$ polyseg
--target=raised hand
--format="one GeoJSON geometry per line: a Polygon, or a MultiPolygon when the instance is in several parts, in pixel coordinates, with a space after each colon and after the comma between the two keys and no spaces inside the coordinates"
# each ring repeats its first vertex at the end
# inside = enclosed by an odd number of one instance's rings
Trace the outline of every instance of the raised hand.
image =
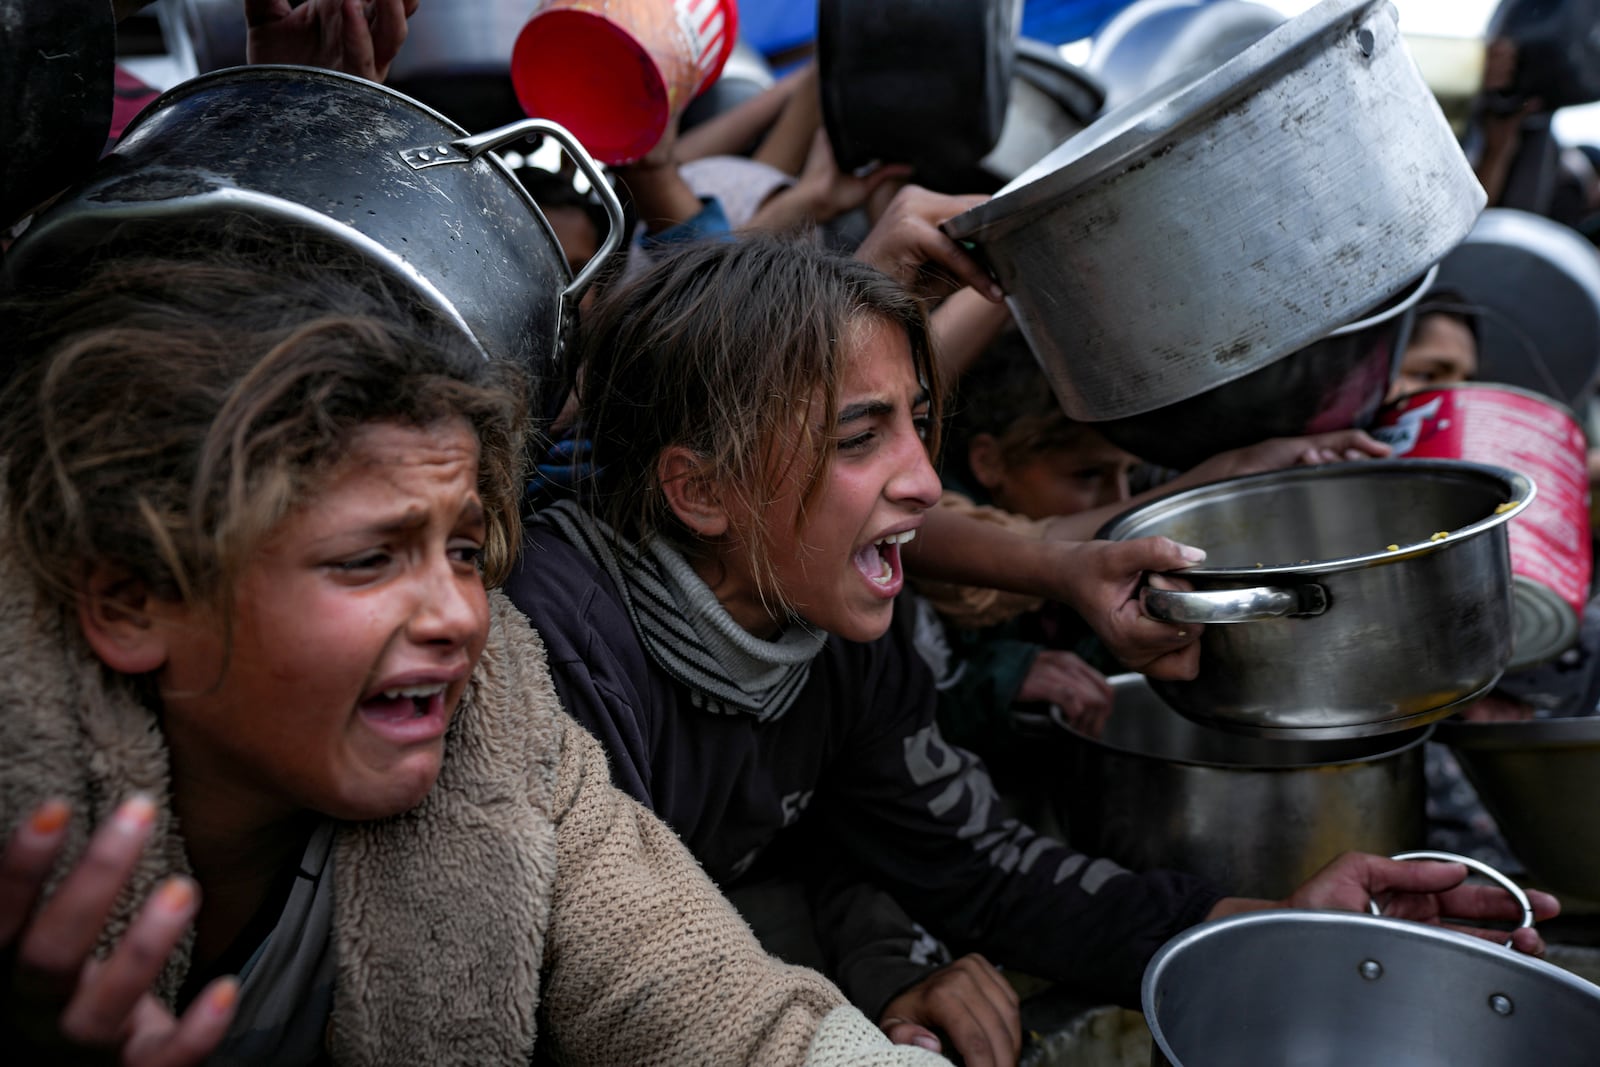
{"type": "Polygon", "coordinates": [[[317,66],[382,82],[407,35],[409,17],[416,11],[419,0],[309,0],[295,8],[288,0],[245,0],[248,29],[247,56],[250,63],[277,63],[317,66]]]}
{"type": "Polygon", "coordinates": [[[8,989],[0,1002],[0,1040],[10,1052],[23,1051],[24,1059],[119,1063],[127,1067],[182,1067],[203,1062],[227,1032],[238,990],[232,978],[209,984],[179,1020],[150,992],[171,953],[199,909],[199,890],[190,878],[172,877],[158,885],[107,958],[97,960],[92,953],[116,900],[123,891],[152,829],[156,810],[148,797],[137,795],[124,802],[109,821],[93,835],[84,854],[57,890],[40,905],[43,887],[61,852],[70,812],[62,801],[47,801],[13,832],[0,859],[0,956],[4,962],[8,989]]]}

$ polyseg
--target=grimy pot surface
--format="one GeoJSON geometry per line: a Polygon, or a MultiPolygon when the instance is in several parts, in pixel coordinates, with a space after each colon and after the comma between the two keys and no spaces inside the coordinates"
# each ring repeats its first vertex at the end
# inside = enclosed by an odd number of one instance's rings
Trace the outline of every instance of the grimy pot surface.
{"type": "Polygon", "coordinates": [[[1559,968],[1481,939],[1413,922],[1348,913],[1277,910],[1240,915],[1191,928],[1167,943],[1154,957],[1143,979],[1142,1004],[1156,1044],[1153,1063],[1182,1067],[1477,1067],[1593,1067],[1600,1044],[1600,988],[1559,968]]]}
{"type": "Polygon", "coordinates": [[[1245,737],[1189,721],[1162,702],[1140,674],[1113,677],[1114,708],[1101,739],[1092,739],[1069,728],[1072,773],[1058,780],[1056,799],[1075,846],[1135,870],[1170,868],[1201,875],[1230,894],[1274,899],[1284,897],[1342,851],[1357,850],[1388,855],[1421,846],[1425,834],[1423,746],[1431,727],[1381,737],[1323,741],[1283,741],[1245,737]]]}
{"type": "Polygon", "coordinates": [[[1512,589],[1506,525],[1534,496],[1530,479],[1500,468],[1449,460],[1382,460],[1284,470],[1218,482],[1149,502],[1111,521],[1099,534],[1114,541],[1161,534],[1208,550],[1205,564],[1182,573],[1194,593],[1143,590],[1145,612],[1177,622],[1205,623],[1199,674],[1193,681],[1154,683],[1163,700],[1190,718],[1224,728],[1265,736],[1321,739],[1391,732],[1437,719],[1452,705],[1487,690],[1501,675],[1512,651],[1512,589]]]}
{"type": "Polygon", "coordinates": [[[261,65],[220,71],[184,83],[151,103],[85,182],[37,219],[6,257],[4,270],[29,281],[53,273],[66,282],[75,268],[112,247],[131,252],[163,245],[184,232],[193,238],[242,215],[276,229],[292,229],[360,254],[466,332],[486,355],[519,361],[539,383],[557,375],[553,366],[577,288],[550,225],[501,160],[488,150],[460,151],[466,131],[414,100],[366,80],[312,68],[261,65]]]}
{"type": "Polygon", "coordinates": [[[1321,338],[1400,290],[1461,241],[1485,199],[1442,113],[1403,44],[1388,0],[1324,0],[1202,78],[1175,89],[1159,89],[1098,119],[988,201],[944,224],[951,236],[974,243],[1009,295],[1010,307],[1070,416],[1085,421],[1109,420],[1161,408],[1252,372],[1321,338]]]}

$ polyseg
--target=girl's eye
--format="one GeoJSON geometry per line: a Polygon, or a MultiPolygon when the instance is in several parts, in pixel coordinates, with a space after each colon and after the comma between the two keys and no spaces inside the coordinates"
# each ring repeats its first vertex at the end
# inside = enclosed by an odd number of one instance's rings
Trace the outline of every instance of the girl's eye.
{"type": "Polygon", "coordinates": [[[926,442],[929,438],[931,434],[932,422],[931,416],[926,413],[913,416],[913,424],[920,439],[926,442]]]}
{"type": "Polygon", "coordinates": [[[482,570],[484,551],[483,546],[473,543],[464,543],[450,547],[449,553],[453,561],[471,566],[476,569],[482,570]]]}
{"type": "Polygon", "coordinates": [[[330,566],[336,571],[343,574],[357,574],[377,570],[387,564],[391,556],[383,552],[371,552],[353,558],[334,562],[330,566]]]}
{"type": "Polygon", "coordinates": [[[861,449],[871,442],[875,435],[871,430],[841,440],[838,446],[841,451],[852,451],[861,449]]]}

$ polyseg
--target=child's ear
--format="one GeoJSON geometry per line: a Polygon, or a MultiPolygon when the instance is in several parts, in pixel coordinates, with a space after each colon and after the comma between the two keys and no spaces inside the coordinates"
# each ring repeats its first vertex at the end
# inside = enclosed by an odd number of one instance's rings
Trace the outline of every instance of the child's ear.
{"type": "Polygon", "coordinates": [[[124,674],[141,674],[158,669],[167,662],[166,628],[156,625],[152,613],[152,598],[144,583],[118,568],[95,564],[77,601],[80,630],[98,658],[112,669],[124,674]]]}
{"type": "Polygon", "coordinates": [[[970,439],[968,447],[968,465],[973,475],[984,488],[992,491],[1003,482],[1005,468],[999,441],[994,435],[986,433],[978,433],[970,439]]]}
{"type": "Polygon", "coordinates": [[[714,538],[727,532],[730,522],[715,482],[704,474],[700,456],[682,445],[674,445],[664,450],[658,460],[657,477],[670,508],[682,523],[701,537],[714,538]]]}

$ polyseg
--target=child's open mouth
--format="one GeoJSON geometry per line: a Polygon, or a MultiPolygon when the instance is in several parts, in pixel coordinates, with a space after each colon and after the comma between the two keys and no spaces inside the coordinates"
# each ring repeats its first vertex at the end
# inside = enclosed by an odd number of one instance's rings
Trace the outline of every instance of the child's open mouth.
{"type": "Polygon", "coordinates": [[[899,583],[902,572],[899,547],[915,538],[915,530],[909,530],[901,533],[888,535],[864,546],[854,554],[853,562],[862,575],[875,586],[886,591],[894,587],[899,583]]]}
{"type": "Polygon", "coordinates": [[[383,690],[370,696],[358,705],[359,716],[376,732],[394,742],[403,744],[429,740],[441,735],[446,724],[445,703],[446,684],[404,687],[383,690]]]}

